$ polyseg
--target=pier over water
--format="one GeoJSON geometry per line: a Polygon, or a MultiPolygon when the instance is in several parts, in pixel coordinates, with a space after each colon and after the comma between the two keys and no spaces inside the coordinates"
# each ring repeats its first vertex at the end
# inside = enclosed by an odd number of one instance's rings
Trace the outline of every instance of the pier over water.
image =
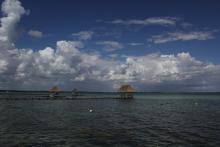
{"type": "Polygon", "coordinates": [[[54,94],[50,92],[44,91],[1,91],[0,94],[0,100],[65,100],[88,99],[121,99],[120,94],[121,93],[115,92],[78,92],[78,94],[77,95],[73,95],[71,91],[61,92],[54,94]]]}
{"type": "Polygon", "coordinates": [[[86,99],[133,99],[133,94],[135,91],[133,87],[129,85],[123,85],[119,88],[118,92],[87,92],[79,91],[76,89],[71,90],[73,91],[61,91],[59,87],[57,86],[52,87],[49,91],[5,91],[0,91],[0,100],[67,100],[86,99]]]}

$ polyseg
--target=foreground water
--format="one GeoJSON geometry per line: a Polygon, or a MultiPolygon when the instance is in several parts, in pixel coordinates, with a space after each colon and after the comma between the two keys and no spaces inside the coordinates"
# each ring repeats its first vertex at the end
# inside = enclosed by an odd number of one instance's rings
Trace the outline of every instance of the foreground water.
{"type": "Polygon", "coordinates": [[[70,101],[66,100],[22,100],[14,101],[0,100],[0,147],[12,146],[49,147],[66,147],[70,146],[75,147],[105,146],[126,147],[132,146],[137,147],[155,147],[159,146],[178,147],[202,146],[207,147],[211,146],[220,147],[220,95],[198,94],[144,94],[136,96],[135,100],[106,99],[79,99],[70,101]],[[88,110],[93,110],[92,112],[88,110]]]}

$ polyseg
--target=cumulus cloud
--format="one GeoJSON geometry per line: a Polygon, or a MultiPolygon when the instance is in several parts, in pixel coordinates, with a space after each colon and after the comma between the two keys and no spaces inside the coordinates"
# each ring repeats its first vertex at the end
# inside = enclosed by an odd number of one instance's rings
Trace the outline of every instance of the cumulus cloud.
{"type": "Polygon", "coordinates": [[[5,0],[2,4],[2,9],[3,16],[0,20],[1,24],[0,31],[0,41],[2,41],[6,43],[11,43],[12,40],[11,39],[13,38],[15,30],[17,24],[20,20],[22,15],[25,14],[25,10],[21,5],[21,3],[17,0],[5,0]]]}
{"type": "Polygon", "coordinates": [[[117,60],[106,59],[97,54],[90,54],[80,51],[81,46],[79,42],[67,41],[58,41],[55,49],[48,47],[37,52],[33,52],[32,50],[20,50],[18,54],[19,59],[19,63],[14,74],[15,81],[29,86],[34,85],[41,85],[46,82],[48,87],[55,83],[64,84],[63,86],[68,86],[72,83],[79,85],[83,85],[87,88],[95,83],[100,85],[100,89],[103,84],[111,85],[108,90],[112,90],[113,86],[118,84],[119,85],[125,83],[130,83],[146,91],[159,90],[163,91],[164,89],[172,91],[188,91],[217,90],[219,87],[220,77],[219,79],[220,70],[220,66],[209,63],[205,63],[194,58],[188,53],[180,53],[175,55],[150,54],[142,56],[127,56],[125,62],[117,60]],[[143,87],[147,87],[147,89],[143,89],[143,87]]]}
{"type": "Polygon", "coordinates": [[[95,43],[98,45],[103,45],[105,50],[109,52],[115,51],[116,50],[124,48],[122,47],[124,46],[120,43],[116,41],[103,41],[95,43]]]}
{"type": "Polygon", "coordinates": [[[128,20],[119,19],[111,21],[110,23],[114,24],[129,25],[155,25],[170,26],[175,26],[178,19],[174,17],[149,17],[151,18],[142,19],[144,20],[140,19],[136,19],[128,20]]]}
{"type": "Polygon", "coordinates": [[[35,30],[30,30],[29,32],[28,30],[28,35],[34,38],[42,38],[43,37],[43,33],[41,31],[35,30]]]}
{"type": "Polygon", "coordinates": [[[0,60],[0,73],[3,73],[7,68],[8,63],[4,60],[0,60]]]}
{"type": "MultiPolygon", "coordinates": [[[[0,63],[0,73],[3,74],[7,72],[8,70],[9,73],[13,72],[13,67],[17,65],[13,64],[15,65],[12,65],[13,61],[11,61],[11,58],[13,58],[16,56],[16,52],[14,48],[13,38],[14,38],[16,30],[17,23],[20,21],[21,17],[21,16],[25,14],[25,9],[22,7],[20,2],[16,0],[5,0],[2,4],[1,10],[2,10],[3,17],[1,18],[0,19],[0,63]]],[[[1,80],[3,78],[2,76],[1,80]]]]}
{"type": "Polygon", "coordinates": [[[127,57],[126,62],[122,64],[117,66],[114,71],[109,72],[109,79],[118,81],[122,80],[127,82],[136,84],[138,87],[147,88],[143,90],[149,91],[153,90],[160,91],[166,90],[171,91],[201,91],[205,89],[209,91],[210,90],[217,90],[219,86],[219,82],[220,78],[217,76],[220,72],[220,65],[214,65],[210,63],[205,63],[194,58],[188,53],[180,53],[176,55],[171,55],[151,54],[143,56],[133,57],[127,57]]]}
{"type": "Polygon", "coordinates": [[[77,37],[81,40],[87,40],[92,39],[92,37],[94,34],[94,32],[90,31],[82,31],[80,32],[71,34],[73,35],[71,36],[76,36],[77,37]]]}
{"type": "MultiPolygon", "coordinates": [[[[113,58],[107,58],[97,53],[87,53],[82,50],[85,44],[81,41],[71,41],[65,40],[57,41],[55,47],[47,47],[39,50],[27,49],[19,49],[14,46],[11,31],[15,29],[16,25],[19,21],[21,16],[25,13],[18,0],[5,0],[2,8],[5,15],[3,17],[7,22],[10,27],[4,26],[5,21],[1,19],[0,48],[0,85],[1,89],[20,89],[43,90],[47,89],[54,85],[58,85],[64,89],[70,90],[74,87],[77,87],[83,90],[89,90],[110,91],[122,84],[129,83],[141,90],[150,91],[217,91],[220,87],[220,66],[210,63],[203,62],[194,58],[188,53],[180,53],[175,55],[150,54],[139,56],[127,56],[121,60],[113,60],[113,58]],[[7,6],[7,12],[5,9],[7,6]]],[[[110,41],[105,41],[98,44],[102,45],[113,46],[113,48],[121,48],[121,44],[110,41]]],[[[113,53],[111,57],[116,57],[113,53]]]]}
{"type": "Polygon", "coordinates": [[[212,39],[214,38],[213,31],[196,31],[188,32],[178,31],[176,32],[168,32],[167,34],[157,35],[152,36],[149,40],[150,41],[156,44],[164,43],[168,42],[177,41],[182,41],[199,40],[207,40],[212,39]]]}

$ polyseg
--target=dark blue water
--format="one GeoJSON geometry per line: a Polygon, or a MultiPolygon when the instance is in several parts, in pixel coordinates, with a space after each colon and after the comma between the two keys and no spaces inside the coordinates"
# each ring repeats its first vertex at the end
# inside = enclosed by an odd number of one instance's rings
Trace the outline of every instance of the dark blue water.
{"type": "Polygon", "coordinates": [[[86,147],[94,146],[101,147],[109,146],[118,147],[142,147],[146,146],[153,147],[161,146],[174,147],[193,147],[202,146],[207,147],[211,146],[220,147],[220,95],[198,95],[194,94],[190,95],[172,94],[151,94],[146,95],[139,95],[133,100],[105,99],[67,100],[26,100],[12,101],[0,100],[0,146],[5,147],[9,146],[38,147],[86,147]],[[89,111],[92,108],[92,112],[89,111]]]}

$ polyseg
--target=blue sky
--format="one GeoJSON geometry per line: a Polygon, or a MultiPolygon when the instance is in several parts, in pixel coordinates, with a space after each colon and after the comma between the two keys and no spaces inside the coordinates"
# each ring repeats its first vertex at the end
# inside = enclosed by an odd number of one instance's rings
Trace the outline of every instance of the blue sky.
{"type": "Polygon", "coordinates": [[[72,33],[74,33],[86,30],[95,32],[94,38],[88,42],[87,46],[101,51],[100,46],[95,46],[95,41],[112,40],[117,41],[125,45],[125,49],[118,51],[118,53],[139,55],[145,53],[159,52],[169,54],[181,52],[189,52],[198,59],[207,60],[216,63],[220,62],[218,55],[220,53],[219,46],[220,36],[217,30],[214,34],[214,38],[201,41],[196,40],[182,41],[176,41],[160,44],[155,44],[147,41],[152,35],[159,35],[163,33],[175,31],[191,32],[192,31],[213,31],[219,29],[220,23],[219,14],[220,2],[216,0],[208,1],[209,0],[195,1],[188,0],[184,1],[167,0],[169,1],[158,0],[147,1],[143,0],[135,1],[118,1],[114,0],[108,1],[95,0],[91,1],[87,0],[70,0],[54,1],[51,4],[51,1],[23,0],[22,3],[24,7],[30,10],[30,15],[24,17],[22,21],[19,25],[20,29],[24,31],[33,30],[31,29],[38,30],[44,33],[45,37],[38,39],[31,38],[23,32],[22,37],[18,39],[17,44],[20,47],[30,47],[36,49],[41,49],[49,45],[53,46],[57,40],[66,39],[73,39],[72,33]],[[176,26],[170,26],[150,25],[146,26],[140,25],[135,25],[129,26],[110,24],[106,22],[118,19],[130,20],[133,19],[139,19],[141,20],[153,17],[174,17],[179,19],[176,26]],[[188,23],[193,25],[186,28],[182,28],[181,23],[188,23]],[[126,43],[134,43],[143,43],[143,45],[137,46],[130,46],[126,43]],[[113,33],[109,36],[102,36],[103,33],[113,33]],[[99,20],[102,22],[97,22],[99,20]]]}
{"type": "Polygon", "coordinates": [[[43,1],[35,0],[0,0],[2,6],[0,36],[2,56],[0,62],[0,73],[3,77],[10,73],[10,75],[6,81],[0,79],[0,88],[5,89],[13,89],[18,83],[22,83],[21,89],[36,89],[36,87],[48,88],[52,85],[59,85],[66,89],[70,89],[73,87],[89,90],[96,90],[104,84],[109,86],[102,90],[111,91],[117,88],[121,84],[133,84],[139,89],[145,91],[145,87],[153,91],[172,91],[174,87],[178,87],[176,91],[218,91],[220,80],[217,76],[220,71],[219,67],[220,61],[219,55],[220,39],[220,18],[219,20],[220,2],[217,0],[203,0],[199,1],[186,0],[182,1],[170,0],[129,0],[125,1],[121,0],[61,0],[51,1],[47,0],[43,1]],[[97,83],[97,88],[92,87],[93,83],[97,83]],[[10,51],[14,49],[13,55],[10,51]],[[15,60],[14,54],[17,55],[15,60]]]}

